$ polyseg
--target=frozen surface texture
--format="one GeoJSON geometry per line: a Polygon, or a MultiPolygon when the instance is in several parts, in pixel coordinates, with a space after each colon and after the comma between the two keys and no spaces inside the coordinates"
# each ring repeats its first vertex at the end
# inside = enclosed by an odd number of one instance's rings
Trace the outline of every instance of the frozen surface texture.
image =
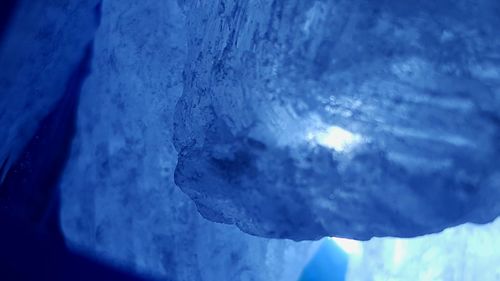
{"type": "MultiPolygon", "coordinates": [[[[94,39],[92,70],[82,89],[75,135],[61,184],[61,228],[69,246],[130,268],[174,281],[212,281],[217,280],[296,281],[315,243],[271,238],[312,239],[330,235],[367,239],[373,236],[412,236],[439,231],[446,227],[466,222],[487,223],[500,213],[500,172],[496,163],[500,153],[500,36],[500,1],[381,1],[241,0],[221,1],[175,0],[161,1],[107,0],[96,10],[97,1],[56,0],[46,1],[19,1],[9,27],[0,33],[0,171],[9,171],[44,116],[49,116],[89,42],[94,39]],[[98,14],[102,19],[95,35],[98,14]]],[[[451,251],[442,244],[436,251],[479,255],[466,245],[451,251]]],[[[415,260],[428,255],[423,241],[415,260]]],[[[381,276],[407,274],[384,268],[381,276]]],[[[28,168],[50,164],[38,158],[28,168]]],[[[48,147],[36,146],[41,155],[51,154],[48,147]]],[[[467,232],[451,232],[450,236],[465,237],[467,232]]],[[[72,107],[62,107],[70,115],[72,107]]],[[[380,267],[375,262],[366,268],[380,267]]]]}
{"type": "MultiPolygon", "coordinates": [[[[32,137],[41,119],[47,115],[65,91],[66,83],[84,53],[85,46],[91,42],[97,25],[98,16],[95,8],[99,1],[95,0],[84,1],[68,0],[56,1],[24,0],[17,3],[7,29],[0,36],[0,123],[3,127],[0,131],[0,167],[4,162],[4,172],[16,161],[23,148],[32,137]]],[[[0,174],[0,182],[4,175],[0,174]]]]}
{"type": "Polygon", "coordinates": [[[77,133],[70,158],[61,187],[62,196],[61,224],[69,245],[120,265],[160,277],[164,280],[187,281],[242,280],[251,281],[296,281],[306,262],[311,242],[301,243],[284,240],[272,240],[251,236],[232,226],[210,222],[199,215],[193,202],[173,182],[177,153],[172,143],[172,127],[175,104],[182,92],[182,75],[186,54],[186,42],[183,13],[174,1],[107,0],[102,5],[102,20],[95,39],[93,70],[84,86],[78,116],[77,133]]]}
{"type": "Polygon", "coordinates": [[[500,219],[496,219],[492,224],[480,225],[465,224],[454,228],[447,229],[441,233],[410,239],[387,238],[381,239],[376,238],[363,243],[362,255],[351,259],[346,281],[404,281],[408,280],[423,281],[431,280],[436,281],[474,281],[478,280],[487,281],[495,281],[500,280],[500,252],[498,240],[500,236],[500,219]]]}
{"type": "Polygon", "coordinates": [[[187,12],[188,48],[183,94],[176,108],[175,123],[175,144],[179,154],[174,181],[195,202],[201,214],[212,221],[234,224],[244,231],[259,236],[297,239],[313,239],[329,235],[362,239],[378,236],[395,236],[408,237],[441,231],[447,227],[467,222],[484,223],[492,221],[500,212],[500,171],[496,160],[500,157],[500,50],[500,2],[493,0],[427,1],[311,0],[267,1],[193,1],[182,1],[187,12]]]}

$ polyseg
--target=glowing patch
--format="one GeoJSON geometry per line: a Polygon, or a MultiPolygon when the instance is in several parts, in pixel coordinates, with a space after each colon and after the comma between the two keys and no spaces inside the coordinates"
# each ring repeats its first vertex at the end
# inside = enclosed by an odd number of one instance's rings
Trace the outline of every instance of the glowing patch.
{"type": "Polygon", "coordinates": [[[351,256],[361,256],[363,252],[363,247],[361,242],[360,241],[348,239],[344,238],[330,237],[344,252],[351,256]]]}
{"type": "Polygon", "coordinates": [[[314,133],[308,133],[306,137],[310,140],[315,140],[318,144],[328,148],[333,149],[339,152],[347,150],[360,141],[360,136],[352,133],[340,127],[336,126],[331,126],[324,130],[314,133]]]}
{"type": "Polygon", "coordinates": [[[393,259],[393,264],[395,267],[399,267],[403,262],[405,258],[406,252],[406,245],[405,241],[397,238],[394,244],[393,259]]]}

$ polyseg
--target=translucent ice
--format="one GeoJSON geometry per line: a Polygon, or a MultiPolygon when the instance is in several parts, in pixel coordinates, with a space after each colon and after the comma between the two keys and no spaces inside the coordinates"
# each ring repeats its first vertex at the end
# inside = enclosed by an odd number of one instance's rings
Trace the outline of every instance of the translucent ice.
{"type": "Polygon", "coordinates": [[[495,281],[500,279],[500,254],[498,243],[500,232],[500,220],[498,219],[492,223],[485,225],[478,225],[466,224],[448,229],[440,233],[410,239],[392,238],[376,238],[362,243],[363,251],[362,255],[354,258],[350,258],[348,271],[346,280],[360,281],[377,280],[388,280],[399,281],[414,280],[418,281],[437,280],[470,281],[474,280],[495,281]]]}

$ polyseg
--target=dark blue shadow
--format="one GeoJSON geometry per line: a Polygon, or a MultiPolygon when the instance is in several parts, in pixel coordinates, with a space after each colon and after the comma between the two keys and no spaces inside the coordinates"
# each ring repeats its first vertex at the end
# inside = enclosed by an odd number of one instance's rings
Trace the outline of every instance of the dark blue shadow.
{"type": "Polygon", "coordinates": [[[346,275],[348,263],[348,255],[333,241],[329,239],[324,239],[322,242],[320,247],[314,256],[305,268],[299,281],[344,281],[346,275]]]}

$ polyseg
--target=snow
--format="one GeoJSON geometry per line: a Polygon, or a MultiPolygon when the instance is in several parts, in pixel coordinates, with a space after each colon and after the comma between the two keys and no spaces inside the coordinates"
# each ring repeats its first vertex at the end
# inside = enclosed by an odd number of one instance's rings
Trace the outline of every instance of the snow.
{"type": "MultiPolygon", "coordinates": [[[[96,26],[96,17],[94,9],[98,1],[92,0],[82,3],[75,1],[67,1],[68,3],[37,1],[20,1],[5,34],[1,34],[0,59],[0,123],[4,127],[0,132],[0,163],[6,163],[5,169],[10,167],[20,155],[21,151],[33,135],[39,123],[51,110],[64,92],[67,80],[83,54],[85,46],[91,42],[96,26]],[[60,80],[62,83],[53,83],[60,80]]],[[[0,180],[5,175],[0,175],[0,180]]]]}

